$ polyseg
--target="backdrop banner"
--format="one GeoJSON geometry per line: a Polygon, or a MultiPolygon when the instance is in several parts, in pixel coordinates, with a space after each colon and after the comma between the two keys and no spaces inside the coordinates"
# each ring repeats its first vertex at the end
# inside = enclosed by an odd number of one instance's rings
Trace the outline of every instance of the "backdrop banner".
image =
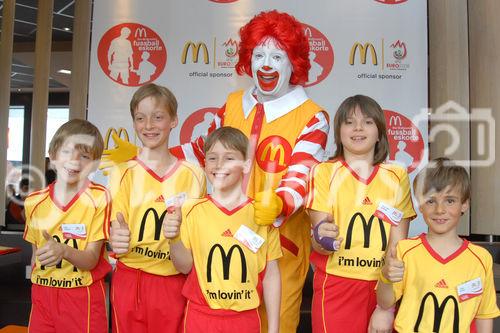
{"type": "MultiPolygon", "coordinates": [[[[177,97],[179,104],[179,126],[171,133],[171,145],[187,142],[205,132],[216,110],[223,105],[228,94],[234,90],[247,88],[253,84],[251,78],[238,76],[234,69],[238,59],[239,28],[260,12],[273,9],[289,13],[303,23],[305,34],[309,37],[311,68],[306,88],[310,97],[329,113],[332,121],[337,108],[346,97],[356,94],[368,95],[378,101],[386,113],[390,146],[390,159],[406,165],[411,181],[428,160],[427,5],[425,1],[389,0],[287,0],[192,0],[174,1],[152,0],[95,0],[93,13],[88,119],[99,127],[109,147],[115,145],[109,135],[115,131],[139,146],[133,131],[129,102],[135,90],[141,85],[151,82],[167,86],[177,97]]],[[[410,227],[412,236],[426,229],[422,220],[416,220],[410,227]]],[[[330,134],[326,158],[334,152],[333,129],[330,134]]]]}

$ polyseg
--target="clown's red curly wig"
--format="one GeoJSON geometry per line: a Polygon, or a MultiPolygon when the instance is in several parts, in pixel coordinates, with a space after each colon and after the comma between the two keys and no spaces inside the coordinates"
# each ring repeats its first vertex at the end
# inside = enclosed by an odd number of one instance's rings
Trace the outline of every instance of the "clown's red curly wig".
{"type": "Polygon", "coordinates": [[[309,53],[309,43],[307,38],[304,33],[304,29],[300,22],[290,15],[273,10],[266,12],[262,12],[254,17],[244,26],[240,30],[240,34],[241,40],[239,44],[239,60],[235,67],[238,74],[242,75],[245,73],[252,77],[251,66],[251,60],[253,49],[262,42],[265,37],[272,37],[278,41],[278,46],[287,53],[289,59],[292,65],[293,71],[290,80],[290,84],[304,84],[308,79],[308,72],[310,68],[309,53]]]}

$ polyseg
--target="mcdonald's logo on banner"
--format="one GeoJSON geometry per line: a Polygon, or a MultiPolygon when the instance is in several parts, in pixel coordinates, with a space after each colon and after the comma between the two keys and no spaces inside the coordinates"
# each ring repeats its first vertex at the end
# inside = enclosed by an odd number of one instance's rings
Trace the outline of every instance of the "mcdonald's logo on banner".
{"type": "Polygon", "coordinates": [[[395,126],[402,127],[402,121],[400,116],[390,116],[389,121],[389,126],[395,126]]]}
{"type": "Polygon", "coordinates": [[[224,248],[220,244],[216,244],[212,246],[209,252],[207,263],[207,282],[212,282],[212,263],[213,255],[216,249],[218,249],[220,253],[221,257],[223,273],[223,279],[228,280],[229,278],[231,259],[234,250],[237,249],[240,256],[241,266],[241,282],[243,283],[247,282],[247,270],[246,259],[244,253],[242,249],[239,245],[235,244],[230,248],[226,255],[224,248]]]}
{"type": "Polygon", "coordinates": [[[417,320],[414,327],[414,332],[420,332],[419,328],[423,317],[427,299],[430,298],[432,299],[434,314],[433,328],[432,332],[439,332],[442,319],[444,311],[448,302],[451,301],[453,308],[454,313],[453,322],[453,333],[459,333],[459,307],[457,299],[454,296],[450,295],[445,298],[440,305],[439,302],[435,294],[429,291],[422,299],[420,306],[418,315],[417,320]]]}
{"type": "Polygon", "coordinates": [[[361,64],[366,64],[366,61],[368,50],[370,50],[371,59],[372,63],[374,66],[378,65],[378,61],[376,49],[372,43],[366,42],[364,45],[358,42],[356,42],[352,47],[350,53],[349,60],[349,64],[354,66],[354,62],[355,58],[358,48],[359,48],[360,52],[360,60],[361,64]]]}
{"type": "Polygon", "coordinates": [[[104,149],[109,149],[109,142],[111,138],[112,140],[112,135],[114,134],[123,140],[129,142],[129,136],[127,130],[121,126],[118,130],[113,127],[109,127],[107,131],[104,140],[104,149]]]}
{"type": "MultiPolygon", "coordinates": [[[[367,222],[365,218],[361,213],[357,212],[352,217],[348,225],[346,237],[345,249],[350,249],[352,241],[352,234],[354,227],[354,225],[358,219],[361,222],[363,228],[364,242],[363,248],[370,248],[371,231],[373,222],[376,217],[372,215],[367,222]]],[[[387,237],[385,229],[383,222],[380,218],[377,218],[379,225],[380,233],[382,244],[381,251],[385,251],[387,244],[387,237]]]]}
{"type": "Polygon", "coordinates": [[[145,28],[144,27],[140,27],[136,29],[134,35],[135,38],[147,38],[147,33],[145,28]]]}
{"type": "Polygon", "coordinates": [[[189,41],[185,43],[182,53],[181,60],[181,64],[186,64],[187,56],[189,50],[191,49],[192,53],[192,62],[194,63],[198,63],[199,54],[201,48],[203,51],[203,59],[205,64],[209,64],[209,54],[208,49],[205,43],[201,42],[195,43],[191,41],[189,41]]]}
{"type": "Polygon", "coordinates": [[[166,210],[160,215],[158,215],[157,211],[153,208],[148,208],[144,214],[142,219],[141,221],[139,234],[138,238],[138,242],[142,241],[144,237],[144,234],[146,223],[148,219],[149,214],[152,213],[154,219],[155,233],[154,240],[158,241],[160,239],[160,235],[162,227],[162,222],[166,214],[167,210],[166,210]]]}

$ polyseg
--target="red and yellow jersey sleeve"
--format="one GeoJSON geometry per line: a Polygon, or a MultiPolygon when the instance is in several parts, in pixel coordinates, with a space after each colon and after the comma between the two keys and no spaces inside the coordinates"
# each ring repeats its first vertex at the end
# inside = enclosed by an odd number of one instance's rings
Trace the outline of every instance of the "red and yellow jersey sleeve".
{"type": "Polygon", "coordinates": [[[328,256],[313,252],[311,259],[316,266],[327,273],[339,276],[364,280],[377,280],[379,272],[383,264],[383,257],[388,244],[391,224],[375,216],[375,212],[381,204],[397,209],[403,213],[403,218],[413,218],[416,214],[413,208],[407,173],[404,169],[396,165],[383,163],[375,166],[368,179],[362,179],[344,160],[335,160],[321,163],[312,168],[309,186],[309,196],[306,208],[331,214],[339,229],[339,237],[343,238],[340,250],[328,256]]]}
{"type": "Polygon", "coordinates": [[[149,273],[164,276],[178,274],[170,259],[169,240],[164,238],[161,231],[163,218],[166,213],[166,202],[176,197],[186,199],[203,197],[206,193],[206,182],[204,173],[202,169],[185,161],[179,161],[164,175],[160,177],[138,159],[134,159],[125,164],[116,175],[112,177],[114,193],[112,218],[115,219],[118,212],[122,213],[128,225],[131,232],[130,252],[124,255],[118,256],[118,260],[127,266],[145,271],[149,273]]]}
{"type": "Polygon", "coordinates": [[[431,248],[424,234],[419,237],[400,241],[397,247],[397,255],[405,264],[405,273],[402,281],[393,285],[393,290],[397,299],[402,299],[395,322],[395,327],[398,332],[430,332],[434,331],[447,332],[469,332],[471,324],[475,318],[481,319],[494,318],[500,315],[496,302],[496,296],[492,274],[492,259],[488,251],[465,240],[460,248],[448,257],[443,258],[431,248]],[[459,291],[467,283],[475,283],[477,292],[461,298],[459,291]]]}
{"type": "Polygon", "coordinates": [[[194,264],[184,288],[183,293],[189,300],[206,305],[213,309],[221,309],[237,311],[243,311],[257,308],[261,303],[262,281],[266,266],[268,261],[278,259],[281,255],[277,230],[255,224],[253,205],[248,201],[230,211],[222,207],[210,197],[190,203],[189,209],[183,210],[184,219],[181,226],[181,239],[184,245],[192,251],[194,264]],[[246,227],[263,239],[263,243],[255,253],[234,237],[238,230],[246,227]]]}
{"type": "MultiPolygon", "coordinates": [[[[26,216],[27,220],[24,238],[29,242],[35,245],[37,249],[42,248],[47,243],[43,235],[43,231],[47,231],[55,241],[65,244],[79,250],[85,250],[89,243],[105,240],[108,236],[107,232],[111,210],[110,194],[103,186],[89,182],[67,205],[61,205],[54,196],[53,185],[43,190],[32,193],[26,200],[26,216]]],[[[103,248],[101,252],[102,256],[95,268],[90,271],[85,271],[77,268],[68,261],[63,259],[59,265],[49,267],[41,266],[37,257],[32,272],[31,283],[53,287],[72,288],[90,285],[94,282],[103,278],[111,268],[107,260],[107,255],[103,248]]]]}

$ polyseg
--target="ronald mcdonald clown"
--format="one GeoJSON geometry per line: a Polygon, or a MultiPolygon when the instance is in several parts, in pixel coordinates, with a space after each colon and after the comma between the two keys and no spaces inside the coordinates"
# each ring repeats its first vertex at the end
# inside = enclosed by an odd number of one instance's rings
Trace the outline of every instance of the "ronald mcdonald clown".
{"type": "MultiPolygon", "coordinates": [[[[280,333],[296,332],[299,321],[303,285],[309,268],[310,240],[310,222],[303,208],[307,188],[308,174],[311,166],[323,160],[329,130],[328,115],[322,108],[311,100],[302,86],[307,80],[310,67],[309,57],[309,44],[301,23],[288,14],[273,10],[259,13],[240,29],[239,60],[236,66],[237,74],[253,77],[254,85],[248,89],[234,92],[228,96],[225,104],[216,114],[208,132],[222,126],[231,126],[239,129],[247,135],[250,141],[250,157],[253,161],[252,169],[244,183],[248,196],[261,203],[261,210],[256,203],[256,222],[263,224],[269,221],[279,228],[283,255],[279,262],[282,284],[280,323],[280,333]]],[[[193,142],[172,148],[172,153],[180,158],[204,164],[203,143],[206,136],[202,136],[193,142]]],[[[138,148],[113,136],[118,149],[107,151],[107,158],[114,161],[126,159],[126,149],[132,157],[138,148]]],[[[267,332],[266,322],[264,318],[262,331],[267,332]]]]}

